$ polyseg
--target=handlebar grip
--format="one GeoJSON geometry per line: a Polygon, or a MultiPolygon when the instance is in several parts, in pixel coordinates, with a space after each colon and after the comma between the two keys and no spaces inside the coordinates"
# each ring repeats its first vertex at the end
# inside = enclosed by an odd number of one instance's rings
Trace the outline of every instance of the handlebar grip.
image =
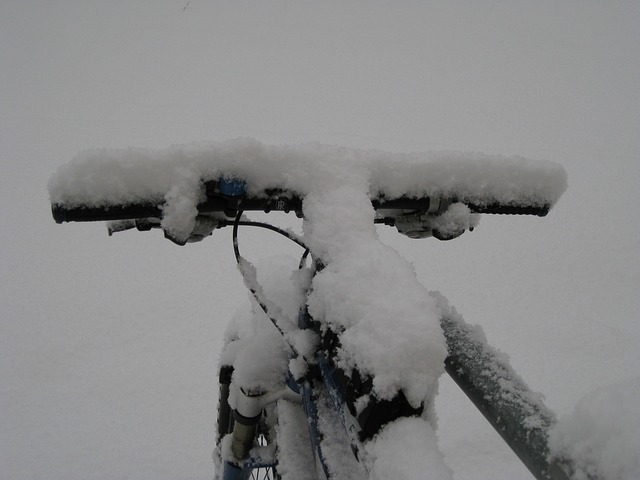
{"type": "Polygon", "coordinates": [[[109,221],[121,220],[156,217],[161,219],[162,211],[159,205],[147,204],[119,205],[103,207],[67,207],[63,205],[52,204],[52,214],[56,223],[72,222],[109,221]]]}
{"type": "Polygon", "coordinates": [[[552,207],[548,204],[538,205],[513,205],[494,203],[493,204],[481,205],[468,204],[471,211],[475,213],[484,214],[511,215],[532,215],[542,217],[546,216],[552,207]]]}

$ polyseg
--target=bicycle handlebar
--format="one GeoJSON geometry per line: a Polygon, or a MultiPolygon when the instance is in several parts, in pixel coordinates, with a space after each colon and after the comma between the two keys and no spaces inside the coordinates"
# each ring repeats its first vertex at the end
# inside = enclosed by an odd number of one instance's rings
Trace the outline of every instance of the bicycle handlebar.
{"type": "MultiPolygon", "coordinates": [[[[303,197],[295,193],[278,190],[268,190],[257,196],[234,192],[228,193],[221,192],[217,182],[205,182],[206,199],[197,206],[199,214],[222,213],[233,218],[238,211],[258,211],[267,213],[273,211],[294,212],[302,218],[303,197]]],[[[458,202],[466,204],[472,213],[487,214],[546,216],[552,205],[519,202],[506,204],[496,203],[484,204],[450,198],[440,199],[425,197],[418,198],[404,197],[390,199],[380,196],[371,199],[373,208],[377,210],[396,210],[419,211],[438,213],[440,206],[458,202]]],[[[164,201],[164,200],[137,203],[99,206],[70,206],[56,203],[52,203],[52,216],[57,223],[72,222],[111,221],[147,218],[162,218],[164,201]]]]}

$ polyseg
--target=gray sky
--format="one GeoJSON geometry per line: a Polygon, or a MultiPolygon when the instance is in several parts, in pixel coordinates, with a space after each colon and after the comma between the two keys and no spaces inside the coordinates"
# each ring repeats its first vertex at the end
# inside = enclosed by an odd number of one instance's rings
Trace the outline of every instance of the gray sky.
{"type": "MultiPolygon", "coordinates": [[[[491,342],[509,354],[515,367],[558,413],[568,413],[578,399],[595,386],[637,374],[640,363],[639,345],[640,225],[636,211],[640,173],[640,6],[634,2],[333,2],[77,1],[43,2],[10,0],[0,3],[0,253],[1,389],[0,470],[8,478],[206,478],[209,474],[215,396],[214,369],[222,328],[243,297],[226,235],[181,250],[153,234],[107,238],[103,225],[55,225],[50,216],[45,182],[57,167],[85,148],[136,146],[160,148],[173,144],[251,136],[267,143],[319,142],[400,151],[452,149],[521,155],[560,162],[569,173],[569,190],[546,219],[485,217],[476,231],[450,243],[414,242],[382,230],[381,235],[415,263],[420,279],[431,289],[441,290],[470,322],[482,324],[491,342]]],[[[527,474],[503,450],[448,383],[442,382],[441,443],[459,478],[527,478],[527,474]],[[459,415],[469,415],[466,431],[460,428],[459,415]]]]}

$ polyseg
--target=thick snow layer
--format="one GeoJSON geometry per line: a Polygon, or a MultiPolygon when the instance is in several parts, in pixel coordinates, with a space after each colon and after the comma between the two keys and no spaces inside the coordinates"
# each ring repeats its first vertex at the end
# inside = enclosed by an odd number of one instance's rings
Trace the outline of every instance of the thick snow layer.
{"type": "Polygon", "coordinates": [[[639,377],[627,381],[598,389],[584,397],[576,406],[571,414],[562,418],[551,432],[549,441],[552,455],[560,459],[568,459],[574,470],[572,478],[576,480],[586,480],[590,478],[601,478],[609,480],[631,480],[640,478],[640,381],[639,377]]]}
{"type": "Polygon", "coordinates": [[[544,161],[534,161],[519,157],[490,156],[478,153],[435,152],[428,153],[398,154],[372,150],[360,150],[312,143],[295,146],[268,146],[251,139],[239,139],[219,143],[174,146],[163,150],[149,150],[136,148],[91,150],[80,154],[68,164],[59,168],[48,184],[51,203],[69,206],[105,206],[141,202],[171,202],[186,194],[193,203],[198,195],[184,186],[194,186],[193,178],[216,179],[221,176],[245,178],[250,191],[256,193],[270,187],[280,187],[302,194],[332,185],[337,176],[348,176],[347,168],[366,172],[367,189],[373,196],[383,192],[389,198],[428,195],[472,200],[480,204],[525,202],[535,205],[554,204],[566,188],[566,175],[559,165],[544,161]]]}
{"type": "Polygon", "coordinates": [[[301,405],[282,400],[277,406],[278,423],[275,427],[278,435],[278,473],[283,480],[317,480],[315,469],[309,468],[314,462],[310,441],[306,416],[301,405]]]}
{"type": "Polygon", "coordinates": [[[339,336],[341,344],[336,361],[346,372],[355,367],[373,377],[374,392],[381,398],[391,399],[401,388],[413,406],[417,406],[434,392],[437,379],[443,371],[446,348],[439,322],[439,314],[435,302],[417,280],[412,266],[394,250],[380,243],[373,222],[374,212],[365,190],[358,190],[356,181],[352,187],[344,186],[308,196],[304,206],[305,218],[304,230],[307,243],[328,265],[314,277],[308,303],[309,311],[314,318],[326,322],[339,336]],[[348,210],[343,209],[344,215],[334,215],[345,204],[351,205],[348,210]]]}
{"type": "MultiPolygon", "coordinates": [[[[268,391],[281,389],[287,372],[288,360],[290,351],[283,338],[266,317],[264,313],[255,302],[251,301],[241,305],[227,327],[225,332],[224,347],[219,360],[220,365],[234,365],[233,383],[238,387],[268,391]]],[[[232,390],[229,403],[235,407],[235,395],[232,390]]]]}
{"type": "Polygon", "coordinates": [[[372,480],[398,479],[407,480],[419,478],[425,478],[441,480],[453,480],[452,472],[443,461],[438,448],[436,435],[430,423],[420,418],[401,418],[387,425],[374,441],[367,445],[367,451],[370,461],[372,462],[370,472],[372,480]]]}

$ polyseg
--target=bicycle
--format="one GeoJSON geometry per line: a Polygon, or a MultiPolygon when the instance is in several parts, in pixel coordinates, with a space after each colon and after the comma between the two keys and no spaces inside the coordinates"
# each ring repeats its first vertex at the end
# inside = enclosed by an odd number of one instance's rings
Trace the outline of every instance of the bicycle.
{"type": "MultiPolygon", "coordinates": [[[[375,242],[375,223],[392,227],[412,239],[433,238],[448,241],[474,229],[480,214],[545,216],[566,188],[566,174],[558,165],[498,157],[441,155],[426,159],[418,155],[395,155],[314,145],[295,147],[267,147],[252,141],[235,141],[207,147],[172,149],[154,154],[139,150],[96,151],[60,170],[50,181],[53,218],[59,223],[74,221],[109,221],[109,235],[126,230],[162,229],[168,239],[180,245],[202,240],[221,228],[232,227],[233,250],[243,278],[255,301],[253,312],[247,312],[248,325],[228,335],[220,362],[217,446],[214,454],[217,477],[226,480],[252,478],[383,478],[397,474],[398,462],[384,452],[388,445],[404,437],[420,438],[430,450],[433,390],[442,369],[452,377],[537,479],[567,479],[572,469],[569,459],[550,460],[546,437],[556,418],[499,353],[489,346],[479,328],[467,324],[442,296],[421,292],[400,260],[375,242]],[[245,227],[268,229],[296,243],[303,250],[285,308],[268,296],[254,266],[241,255],[238,232],[245,227]],[[367,323],[377,312],[363,304],[375,300],[363,295],[375,284],[363,275],[382,271],[398,283],[399,293],[411,292],[399,300],[387,298],[374,307],[402,317],[390,330],[390,322],[367,323]],[[292,212],[305,223],[304,237],[268,223],[246,219],[245,212],[292,212]],[[402,321],[424,310],[438,313],[437,327],[402,321]],[[359,248],[368,249],[370,263],[384,263],[380,269],[368,269],[359,248]],[[386,341],[395,346],[388,355],[376,346],[386,341]],[[394,360],[405,348],[411,351],[404,360],[394,360]],[[421,367],[410,364],[418,358],[425,361],[421,367]],[[415,346],[412,335],[425,344],[415,346]]],[[[436,455],[428,455],[431,470],[448,475],[436,455]]],[[[376,285],[378,300],[390,286],[383,277],[376,285]]]]}

